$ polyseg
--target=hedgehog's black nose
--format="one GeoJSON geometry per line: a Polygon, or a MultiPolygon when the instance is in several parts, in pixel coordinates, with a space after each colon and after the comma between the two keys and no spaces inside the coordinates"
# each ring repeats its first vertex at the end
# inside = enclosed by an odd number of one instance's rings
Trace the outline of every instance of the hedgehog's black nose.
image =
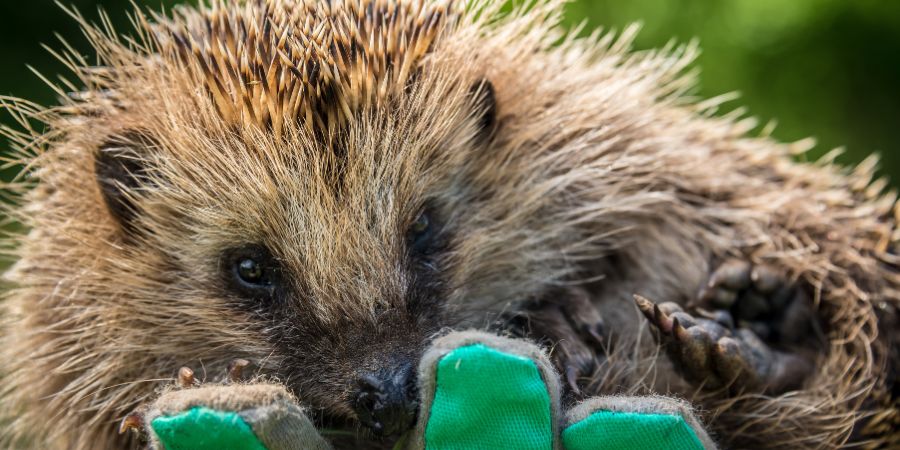
{"type": "Polygon", "coordinates": [[[376,434],[380,436],[393,436],[404,432],[412,427],[417,411],[416,390],[413,366],[409,364],[393,370],[363,374],[358,381],[358,389],[354,404],[356,413],[362,424],[368,427],[376,434]]]}

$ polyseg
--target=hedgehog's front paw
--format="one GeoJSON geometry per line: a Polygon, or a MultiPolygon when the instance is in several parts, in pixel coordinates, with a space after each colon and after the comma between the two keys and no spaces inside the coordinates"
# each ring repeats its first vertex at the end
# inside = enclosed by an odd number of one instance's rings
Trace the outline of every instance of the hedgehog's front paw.
{"type": "Polygon", "coordinates": [[[567,393],[581,398],[581,385],[591,382],[610,351],[611,338],[600,314],[592,304],[588,293],[581,288],[570,288],[531,304],[506,320],[505,327],[519,336],[535,340],[549,350],[556,366],[565,379],[567,393]]]}
{"type": "Polygon", "coordinates": [[[750,391],[764,391],[776,393],[799,387],[812,371],[815,356],[821,347],[815,315],[805,290],[788,282],[769,266],[753,266],[745,261],[731,260],[716,269],[689,314],[675,303],[664,303],[658,306],[641,297],[636,297],[638,306],[654,327],[657,336],[678,368],[686,378],[708,389],[729,388],[731,392],[750,391]]]}
{"type": "Polygon", "coordinates": [[[146,432],[153,448],[171,450],[208,450],[230,448],[265,450],[285,450],[297,448],[299,442],[303,448],[324,450],[332,448],[320,435],[291,394],[282,385],[267,383],[241,383],[241,372],[247,361],[237,360],[230,365],[225,383],[200,385],[189,368],[184,367],[178,372],[177,385],[167,390],[153,403],[126,417],[122,422],[120,432],[132,428],[146,432]]]}

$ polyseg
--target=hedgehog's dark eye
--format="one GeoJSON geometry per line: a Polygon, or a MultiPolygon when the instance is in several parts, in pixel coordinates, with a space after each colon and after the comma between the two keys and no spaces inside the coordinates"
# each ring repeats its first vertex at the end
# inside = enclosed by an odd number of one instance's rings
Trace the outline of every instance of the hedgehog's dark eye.
{"type": "Polygon", "coordinates": [[[410,226],[408,232],[408,239],[410,247],[414,252],[421,253],[427,253],[431,247],[434,236],[434,226],[432,220],[427,210],[420,213],[410,226]]]}
{"type": "Polygon", "coordinates": [[[421,235],[425,233],[430,230],[431,223],[430,219],[427,213],[423,212],[417,218],[413,223],[410,228],[410,232],[414,235],[421,235]]]}
{"type": "Polygon", "coordinates": [[[263,246],[249,246],[228,251],[223,261],[225,264],[223,268],[229,285],[234,291],[242,295],[253,298],[268,297],[273,294],[279,271],[277,262],[263,246]]]}
{"type": "Polygon", "coordinates": [[[262,264],[256,260],[251,258],[246,258],[239,261],[238,262],[235,269],[237,274],[241,281],[249,285],[256,286],[262,286],[270,284],[267,278],[267,274],[262,264]]]}

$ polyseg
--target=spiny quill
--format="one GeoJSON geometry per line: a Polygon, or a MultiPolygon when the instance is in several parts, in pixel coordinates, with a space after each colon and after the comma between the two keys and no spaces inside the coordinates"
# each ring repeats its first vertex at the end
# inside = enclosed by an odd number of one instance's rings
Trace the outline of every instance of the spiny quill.
{"type": "Polygon", "coordinates": [[[285,121],[301,121],[311,131],[315,128],[332,131],[366,105],[387,101],[405,87],[443,28],[454,19],[453,1],[435,2],[407,2],[392,0],[351,0],[323,1],[258,0],[246,2],[242,7],[226,7],[218,0],[207,10],[179,9],[175,18],[163,21],[158,29],[161,52],[193,68],[202,77],[222,116],[228,122],[255,123],[280,135],[285,121]]]}

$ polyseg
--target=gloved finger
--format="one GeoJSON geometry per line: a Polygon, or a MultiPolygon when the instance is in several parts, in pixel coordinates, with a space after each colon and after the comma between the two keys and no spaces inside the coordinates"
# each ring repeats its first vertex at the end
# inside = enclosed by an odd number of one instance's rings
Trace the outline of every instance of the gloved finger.
{"type": "Polygon", "coordinates": [[[506,448],[547,450],[559,448],[558,427],[560,387],[558,377],[544,352],[531,343],[479,332],[458,332],[437,339],[423,357],[419,367],[421,409],[414,436],[410,440],[409,448],[433,450],[455,448],[506,448]]]}
{"type": "Polygon", "coordinates": [[[714,450],[717,448],[687,403],[669,397],[655,396],[623,397],[610,396],[590,398],[574,408],[569,412],[562,435],[563,444],[566,450],[606,450],[610,449],[683,450],[714,450]]]}
{"type": "Polygon", "coordinates": [[[162,395],[143,416],[154,448],[169,450],[213,450],[224,449],[249,450],[298,450],[303,449],[326,450],[332,448],[320,435],[297,402],[282,386],[271,384],[229,384],[225,385],[206,385],[195,389],[173,390],[162,395]]]}

